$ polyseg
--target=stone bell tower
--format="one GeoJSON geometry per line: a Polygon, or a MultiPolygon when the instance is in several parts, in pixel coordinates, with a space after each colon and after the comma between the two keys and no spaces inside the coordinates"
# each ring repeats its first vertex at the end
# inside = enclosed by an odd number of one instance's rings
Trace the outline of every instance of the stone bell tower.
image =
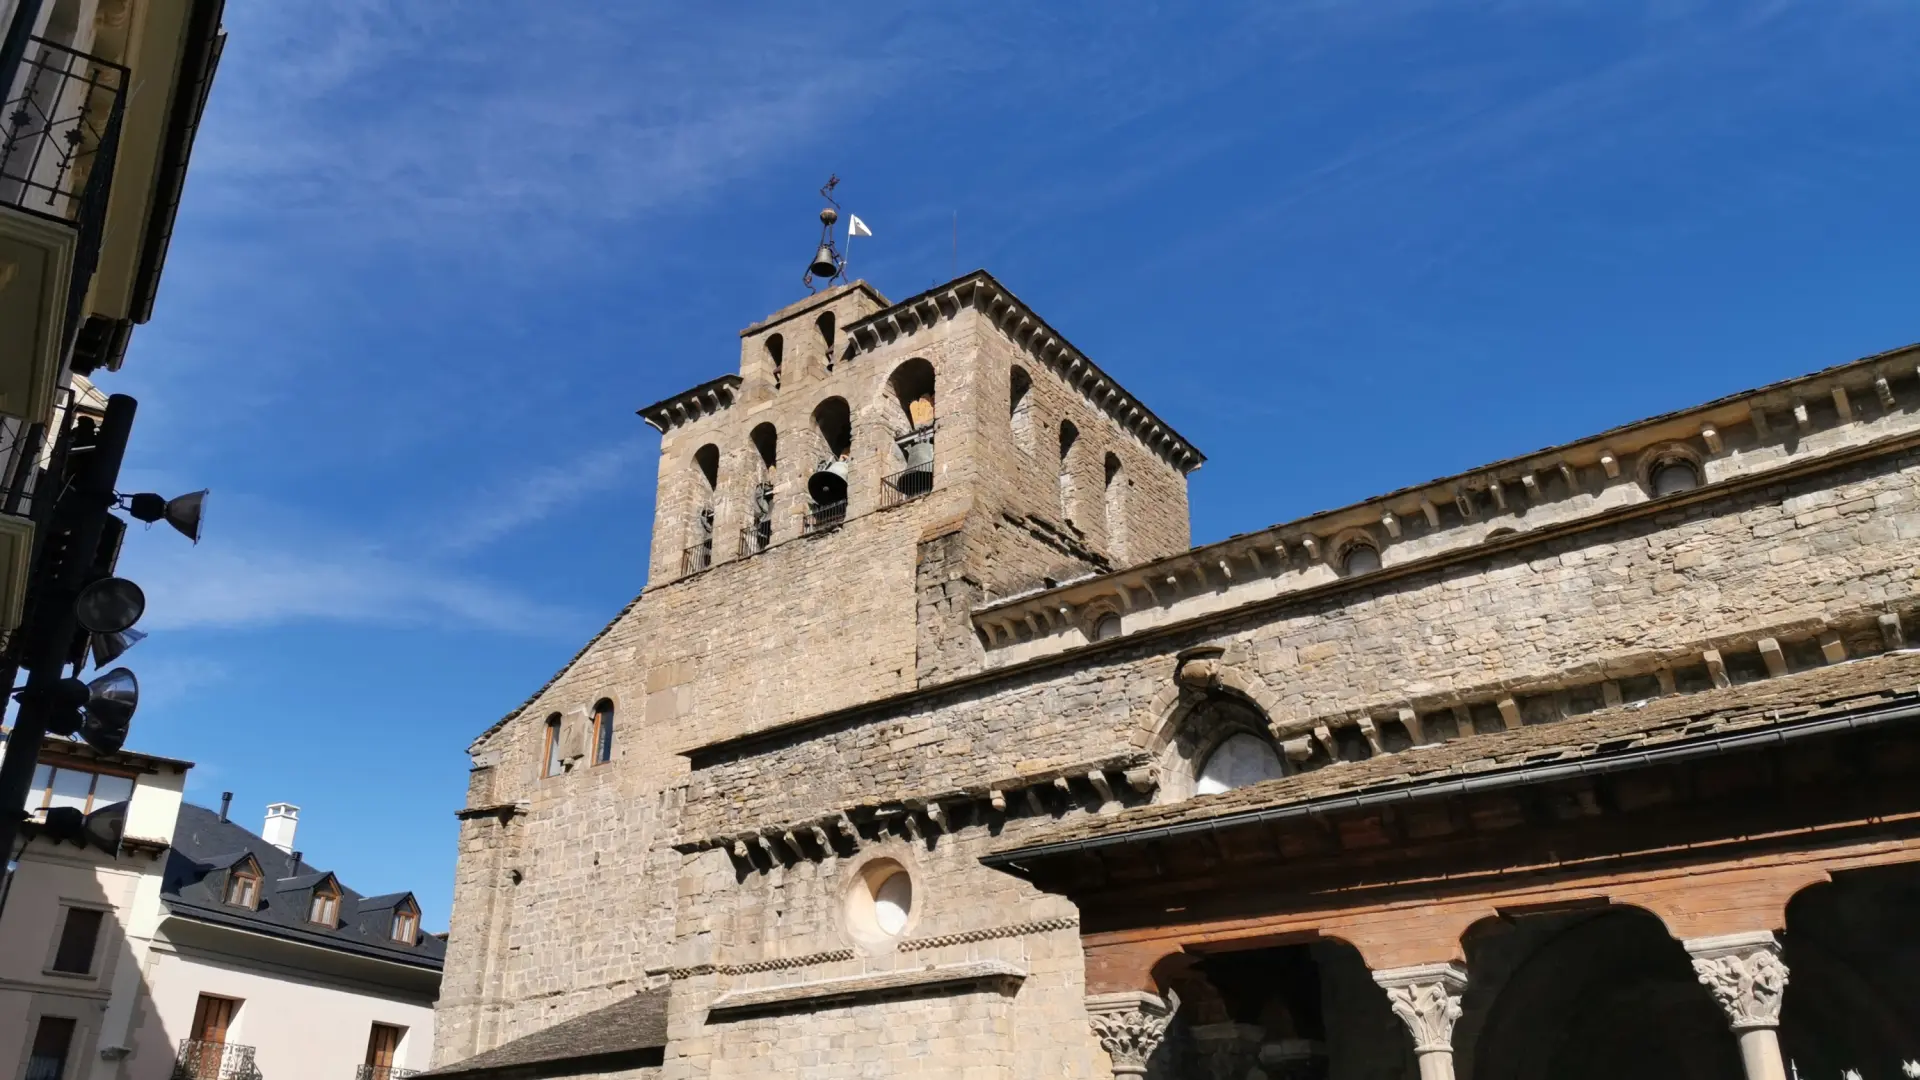
{"type": "MultiPolygon", "coordinates": [[[[896,693],[977,670],[981,648],[966,615],[977,601],[1186,550],[1189,534],[1185,477],[1203,457],[983,270],[895,303],[863,281],[830,285],[740,331],[740,370],[639,410],[663,434],[647,601],[671,609],[656,644],[680,639],[713,672],[743,682],[724,697],[748,725],[779,722],[896,693]]],[[[829,208],[809,280],[840,273],[829,208]]]]}

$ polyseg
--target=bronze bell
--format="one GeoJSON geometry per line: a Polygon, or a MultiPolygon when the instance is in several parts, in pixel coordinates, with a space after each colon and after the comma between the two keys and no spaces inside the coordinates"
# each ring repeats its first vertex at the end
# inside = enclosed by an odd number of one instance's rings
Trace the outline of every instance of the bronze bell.
{"type": "Polygon", "coordinates": [[[840,267],[829,244],[823,243],[818,249],[808,272],[816,278],[831,279],[839,273],[840,267]]]}

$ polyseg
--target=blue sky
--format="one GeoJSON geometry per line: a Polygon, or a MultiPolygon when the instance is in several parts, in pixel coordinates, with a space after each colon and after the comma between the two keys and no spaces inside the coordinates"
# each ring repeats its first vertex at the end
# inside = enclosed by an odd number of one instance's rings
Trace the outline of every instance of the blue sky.
{"type": "Polygon", "coordinates": [[[150,639],[128,656],[146,691],[131,746],[196,761],[189,795],[206,804],[232,789],[243,822],[277,799],[303,806],[300,847],[367,893],[415,889],[434,928],[446,925],[468,741],[537,686],[644,584],[656,444],[635,408],[734,368],[737,329],[795,298],[816,234],[817,189],[830,171],[876,235],[855,244],[856,273],[896,298],[924,289],[957,269],[988,268],[1211,456],[1192,482],[1195,541],[1215,539],[1917,339],[1920,6],[1913,3],[1343,2],[1208,4],[728,5],[545,3],[427,4],[229,0],[230,42],[202,131],[154,322],[137,333],[125,370],[101,383],[142,401],[123,489],[214,490],[205,541],[195,549],[163,530],[130,538],[121,568],[148,587],[150,639]]]}

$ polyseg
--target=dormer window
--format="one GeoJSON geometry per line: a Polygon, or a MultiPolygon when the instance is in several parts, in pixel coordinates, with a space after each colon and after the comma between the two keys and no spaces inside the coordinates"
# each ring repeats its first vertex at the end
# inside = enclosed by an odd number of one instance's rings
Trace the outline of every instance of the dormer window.
{"type": "Polygon", "coordinates": [[[231,868],[225,890],[224,900],[226,904],[250,909],[257,909],[263,875],[252,859],[248,858],[231,868]]]}
{"type": "Polygon", "coordinates": [[[341,895],[337,886],[329,879],[315,886],[309,910],[308,919],[310,923],[333,928],[338,926],[339,907],[341,895]]]}
{"type": "Polygon", "coordinates": [[[391,924],[390,937],[394,942],[410,945],[415,944],[418,936],[419,912],[410,899],[396,907],[391,924]]]}

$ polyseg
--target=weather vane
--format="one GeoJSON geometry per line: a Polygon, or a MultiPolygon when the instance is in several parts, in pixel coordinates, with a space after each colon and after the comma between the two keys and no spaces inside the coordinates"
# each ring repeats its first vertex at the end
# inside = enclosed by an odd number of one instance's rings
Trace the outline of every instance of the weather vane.
{"type": "Polygon", "coordinates": [[[816,292],[815,279],[819,278],[828,285],[836,279],[844,276],[845,262],[836,248],[833,229],[838,219],[838,204],[832,194],[839,182],[837,175],[830,175],[829,181],[820,189],[820,194],[830,205],[820,211],[819,217],[822,224],[821,238],[816,253],[803,279],[810,292],[816,292]]]}

